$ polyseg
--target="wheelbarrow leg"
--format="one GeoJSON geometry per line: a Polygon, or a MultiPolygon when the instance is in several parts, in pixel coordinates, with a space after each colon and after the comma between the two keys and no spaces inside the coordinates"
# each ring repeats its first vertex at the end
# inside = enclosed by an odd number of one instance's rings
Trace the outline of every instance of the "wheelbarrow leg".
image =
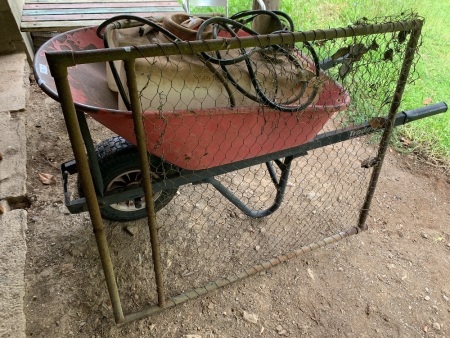
{"type": "Polygon", "coordinates": [[[76,113],[78,122],[80,129],[81,134],[85,145],[93,180],[94,186],[99,196],[103,196],[104,192],[104,187],[97,156],[93,143],[93,142],[86,119],[84,112],[77,110],[76,113]]]}
{"type": "Polygon", "coordinates": [[[225,197],[246,215],[253,218],[261,218],[269,215],[276,211],[280,207],[283,200],[290,172],[291,164],[294,156],[288,156],[282,161],[276,158],[275,162],[281,170],[281,174],[278,180],[275,169],[271,162],[266,162],[266,165],[274,185],[277,191],[274,203],[269,208],[261,210],[253,210],[244,203],[227,188],[214,177],[209,178],[203,181],[209,183],[225,197]]]}
{"type": "MultiPolygon", "coordinates": [[[[265,165],[266,163],[267,168],[273,183],[276,186],[280,185],[280,181],[278,180],[276,172],[272,162],[266,162],[265,165]]],[[[278,159],[272,161],[275,162],[282,171],[283,173],[283,170],[286,170],[286,164],[281,161],[278,159]]],[[[289,164],[290,166],[290,161],[289,164]]]]}

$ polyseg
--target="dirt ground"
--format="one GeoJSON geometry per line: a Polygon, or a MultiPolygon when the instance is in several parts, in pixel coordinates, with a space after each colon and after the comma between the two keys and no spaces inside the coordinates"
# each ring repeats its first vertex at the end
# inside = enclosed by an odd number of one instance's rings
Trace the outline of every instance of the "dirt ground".
{"type": "MultiPolygon", "coordinates": [[[[70,215],[63,205],[62,185],[59,181],[59,164],[72,158],[62,116],[57,105],[41,92],[33,82],[27,117],[28,161],[28,192],[31,202],[28,212],[28,252],[26,270],[26,299],[27,335],[31,337],[186,337],[194,338],[293,337],[450,337],[450,331],[450,216],[450,180],[437,170],[419,163],[412,157],[389,151],[368,219],[368,231],[306,254],[274,268],[147,318],[120,327],[115,325],[88,214],[70,215]],[[57,176],[56,184],[44,185],[38,179],[38,173],[48,173],[57,176]]],[[[142,261],[150,255],[141,240],[146,234],[144,227],[131,227],[134,237],[123,231],[120,225],[110,224],[108,235],[118,272],[118,282],[129,282],[123,291],[127,309],[135,310],[154,300],[145,291],[152,286],[152,279],[142,274],[142,261]]],[[[174,259],[167,263],[188,279],[192,272],[174,259]]],[[[184,233],[181,229],[173,239],[173,246],[182,250],[184,233]]],[[[104,132],[94,125],[94,141],[101,141],[104,132]]],[[[188,228],[195,232],[196,223],[203,221],[198,216],[188,228]]],[[[234,212],[229,220],[246,222],[234,212]]],[[[255,223],[249,226],[254,228],[264,223],[255,223]]],[[[197,235],[200,243],[202,233],[198,231],[197,235]]],[[[163,211],[161,217],[171,216],[163,211]]]]}

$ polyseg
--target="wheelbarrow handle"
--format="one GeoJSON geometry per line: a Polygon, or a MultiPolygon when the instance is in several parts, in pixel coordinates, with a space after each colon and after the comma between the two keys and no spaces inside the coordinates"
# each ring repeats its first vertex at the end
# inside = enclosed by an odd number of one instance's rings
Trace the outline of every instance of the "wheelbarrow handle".
{"type": "Polygon", "coordinates": [[[439,103],[433,104],[425,106],[415,109],[401,112],[401,114],[404,114],[404,119],[397,119],[401,123],[396,123],[396,125],[406,124],[407,123],[424,118],[439,114],[447,111],[448,107],[444,101],[439,103]]]}

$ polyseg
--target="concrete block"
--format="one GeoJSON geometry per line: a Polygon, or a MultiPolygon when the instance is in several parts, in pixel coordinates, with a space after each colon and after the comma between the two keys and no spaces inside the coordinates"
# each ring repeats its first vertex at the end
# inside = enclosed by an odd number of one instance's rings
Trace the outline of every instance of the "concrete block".
{"type": "Polygon", "coordinates": [[[26,107],[26,103],[28,98],[29,86],[29,68],[26,55],[22,52],[17,54],[7,55],[0,55],[0,112],[9,112],[24,111],[26,107]]]}
{"type": "Polygon", "coordinates": [[[12,210],[0,216],[0,285],[0,337],[25,337],[26,321],[24,310],[24,305],[25,287],[24,274],[26,255],[27,250],[25,232],[27,228],[27,212],[23,210],[12,210]]]}
{"type": "Polygon", "coordinates": [[[0,165],[0,200],[10,197],[17,197],[26,195],[26,180],[27,176],[26,171],[26,146],[25,123],[25,118],[19,114],[11,114],[8,112],[2,112],[0,115],[0,152],[1,156],[0,165]]]}

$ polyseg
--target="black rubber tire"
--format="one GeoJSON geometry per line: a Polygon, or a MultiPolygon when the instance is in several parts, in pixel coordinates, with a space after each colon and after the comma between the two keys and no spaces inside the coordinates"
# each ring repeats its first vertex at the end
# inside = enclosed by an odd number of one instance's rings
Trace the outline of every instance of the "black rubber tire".
{"type": "MultiPolygon", "coordinates": [[[[124,186],[139,185],[140,171],[139,157],[137,147],[127,141],[121,137],[116,136],[105,140],[96,145],[95,148],[104,185],[104,192],[108,192],[118,188],[112,186],[118,182],[124,186]],[[128,178],[129,184],[123,180],[118,178],[128,178]]],[[[146,207],[144,203],[137,209],[133,200],[132,205],[121,207],[122,204],[101,206],[100,210],[103,218],[108,220],[121,222],[132,221],[147,217],[146,207]],[[124,210],[127,208],[131,210],[124,210]]],[[[158,157],[149,154],[149,159],[152,176],[155,181],[161,180],[165,177],[172,166],[158,157]]],[[[178,188],[157,192],[154,197],[155,209],[156,212],[165,207],[173,198],[176,195],[178,188]]],[[[80,181],[78,185],[80,196],[83,196],[80,181]]]]}

